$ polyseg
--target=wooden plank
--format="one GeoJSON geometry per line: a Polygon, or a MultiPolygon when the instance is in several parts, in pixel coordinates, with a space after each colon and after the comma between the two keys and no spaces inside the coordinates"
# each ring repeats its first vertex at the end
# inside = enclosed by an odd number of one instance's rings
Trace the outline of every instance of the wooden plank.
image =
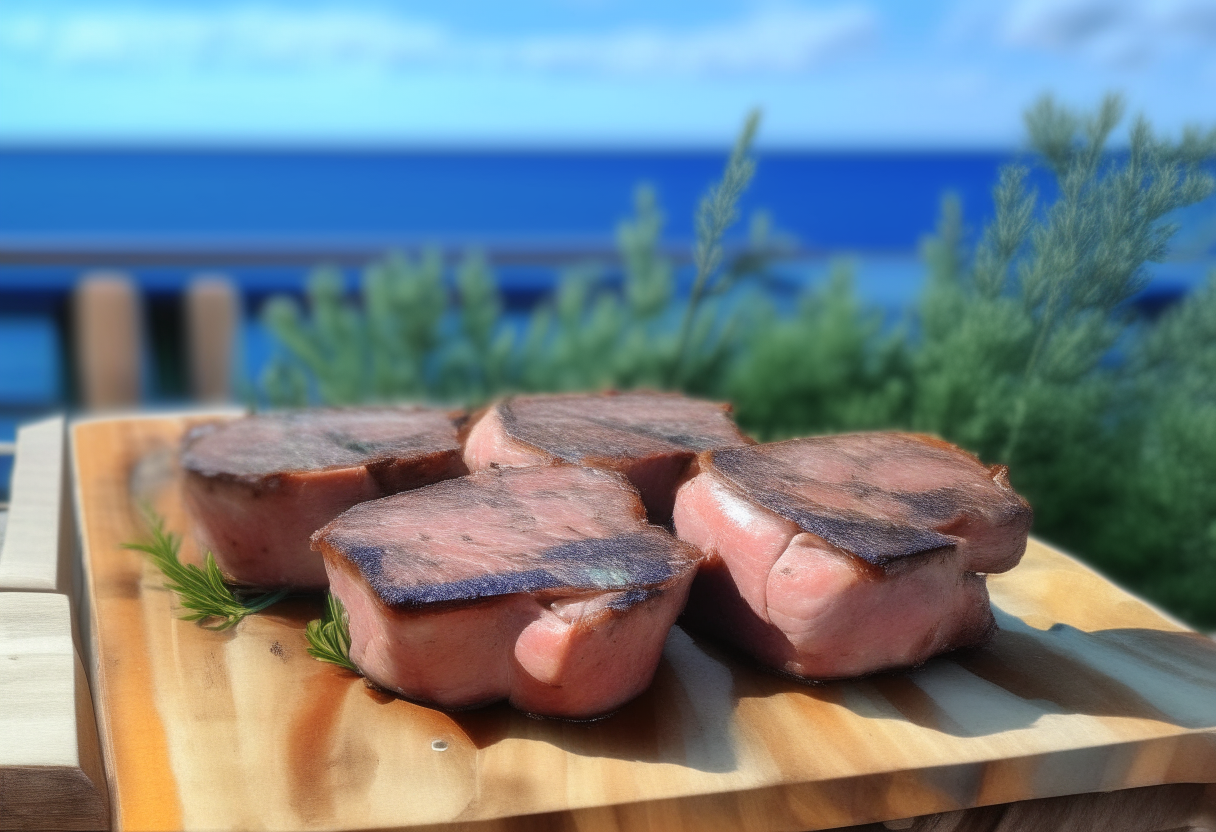
{"type": "Polygon", "coordinates": [[[194,399],[201,402],[222,402],[231,400],[233,355],[240,315],[240,300],[235,286],[229,278],[223,275],[200,275],[191,280],[185,296],[191,393],[194,399]]]}
{"type": "Polygon", "coordinates": [[[1169,784],[1216,782],[1216,643],[1193,633],[1059,552],[1033,540],[1022,566],[989,582],[1002,632],[986,647],[936,659],[908,673],[810,687],[754,670],[712,644],[674,628],[652,689],[608,719],[585,724],[530,719],[502,705],[452,715],[376,693],[356,677],[306,656],[303,624],[320,613],[319,599],[294,599],[220,634],[180,620],[174,600],[147,562],[119,545],[146,534],[137,506],[148,500],[184,538],[183,557],[199,558],[179,493],[175,451],[189,418],[92,421],[73,428],[83,538],[98,651],[97,695],[118,828],[419,829],[738,830],[827,829],[1044,798],[1169,784]]]}
{"type": "Polygon", "coordinates": [[[94,272],[84,276],[76,289],[73,307],[75,353],[81,399],[87,409],[112,409],[132,406],[139,401],[141,388],[140,358],[142,335],[139,295],[134,281],[124,272],[94,272]]]}
{"type": "Polygon", "coordinates": [[[43,591],[71,594],[72,585],[72,537],[71,514],[67,496],[65,469],[65,426],[63,417],[55,417],[18,428],[8,521],[0,551],[0,590],[43,591]]]}
{"type": "Polygon", "coordinates": [[[907,830],[911,832],[1182,832],[1186,830],[1213,832],[1216,828],[1216,787],[1202,784],[1174,784],[1101,793],[1036,800],[839,829],[832,832],[886,832],[890,830],[907,830]]]}
{"type": "Polygon", "coordinates": [[[94,715],[84,670],[73,646],[71,615],[67,596],[51,593],[0,592],[0,809],[0,830],[49,830],[108,829],[109,808],[94,715]]]}

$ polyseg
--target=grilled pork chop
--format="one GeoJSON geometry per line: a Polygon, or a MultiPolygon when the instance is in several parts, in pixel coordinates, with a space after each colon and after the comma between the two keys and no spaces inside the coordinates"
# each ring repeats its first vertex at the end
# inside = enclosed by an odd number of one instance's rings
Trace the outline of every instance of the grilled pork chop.
{"type": "Polygon", "coordinates": [[[443,411],[398,407],[269,412],[196,427],[185,436],[181,460],[185,473],[185,497],[196,521],[201,548],[212,551],[221,570],[234,582],[260,587],[314,589],[328,586],[322,558],[310,548],[309,535],[352,505],[466,473],[452,415],[443,411]]]}
{"type": "Polygon", "coordinates": [[[503,699],[531,714],[577,719],[604,715],[645,690],[654,675],[668,630],[682,609],[701,553],[644,520],[643,507],[634,489],[618,474],[565,465],[487,471],[356,506],[314,534],[313,544],[324,556],[332,591],[347,609],[351,639],[350,657],[371,682],[409,698],[451,709],[470,708],[503,699]]]}
{"type": "Polygon", "coordinates": [[[629,392],[623,393],[522,396],[506,399],[489,408],[469,431],[463,456],[470,470],[482,470],[494,466],[518,466],[541,465],[559,461],[620,472],[639,490],[651,520],[660,524],[670,519],[676,485],[697,452],[751,443],[729,418],[729,406],[690,398],[671,393],[629,392]]]}
{"type": "Polygon", "coordinates": [[[1030,507],[1010,486],[1004,466],[986,467],[964,450],[929,436],[900,433],[861,433],[801,439],[702,453],[697,460],[698,473],[680,487],[673,512],[677,534],[710,556],[694,585],[686,614],[690,624],[736,645],[775,669],[809,679],[844,678],[920,663],[939,653],[986,640],[995,629],[984,574],[1012,569],[1024,552],[1031,520],[1030,507]]]}

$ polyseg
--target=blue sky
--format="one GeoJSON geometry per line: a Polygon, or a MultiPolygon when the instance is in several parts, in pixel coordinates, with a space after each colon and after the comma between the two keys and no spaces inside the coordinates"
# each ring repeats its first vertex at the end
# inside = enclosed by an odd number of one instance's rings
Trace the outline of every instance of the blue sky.
{"type": "Polygon", "coordinates": [[[718,146],[731,137],[748,107],[765,109],[764,143],[789,147],[1006,147],[1019,143],[1023,108],[1047,90],[1073,105],[1091,106],[1106,90],[1118,90],[1163,131],[1216,120],[1216,0],[847,0],[820,2],[542,0],[418,2],[135,1],[7,0],[0,5],[0,143],[57,143],[550,146],[718,146]]]}

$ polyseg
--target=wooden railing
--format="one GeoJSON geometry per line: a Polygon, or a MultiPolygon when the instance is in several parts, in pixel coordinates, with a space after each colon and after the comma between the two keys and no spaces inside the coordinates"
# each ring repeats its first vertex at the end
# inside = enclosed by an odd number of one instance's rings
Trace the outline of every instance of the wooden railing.
{"type": "MultiPolygon", "coordinates": [[[[87,409],[112,409],[136,405],[140,399],[143,348],[139,290],[131,277],[121,272],[97,272],[84,275],[74,293],[72,321],[74,332],[72,343],[81,405],[87,409]]],[[[223,401],[231,398],[233,347],[240,318],[240,298],[234,282],[220,275],[202,275],[192,280],[183,295],[187,367],[191,397],[198,401],[223,401]]]]}

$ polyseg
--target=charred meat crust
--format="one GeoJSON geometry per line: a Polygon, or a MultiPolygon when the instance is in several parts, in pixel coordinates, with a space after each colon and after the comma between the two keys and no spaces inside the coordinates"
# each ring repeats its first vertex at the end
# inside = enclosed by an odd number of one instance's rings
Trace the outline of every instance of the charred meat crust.
{"type": "Polygon", "coordinates": [[[576,586],[543,580],[535,581],[536,588],[526,588],[530,575],[519,581],[511,575],[500,585],[493,585],[494,574],[486,577],[490,579],[482,588],[491,590],[474,595],[459,596],[447,589],[463,582],[422,587],[421,595],[435,600],[407,598],[400,604],[387,601],[354,558],[345,552],[340,552],[323,540],[317,547],[328,564],[372,585],[376,604],[390,616],[436,615],[481,604],[491,604],[513,594],[527,594],[543,605],[561,601],[576,601],[595,598],[610,593],[620,596],[609,601],[586,626],[598,626],[604,619],[622,615],[643,604],[658,600],[681,581],[681,571],[688,567],[671,568],[669,577],[660,582],[648,585],[613,587],[576,586]]]}
{"type": "Polygon", "coordinates": [[[595,395],[580,394],[508,398],[498,403],[496,409],[504,433],[517,441],[541,450],[568,463],[600,465],[620,458],[685,452],[691,458],[695,453],[729,444],[748,444],[754,441],[740,432],[729,418],[730,405],[691,399],[675,393],[640,392],[620,393],[613,391],[595,395]],[[691,413],[634,422],[596,411],[596,401],[606,404],[636,402],[640,410],[653,403],[678,406],[691,413]],[[555,429],[551,420],[555,418],[581,421],[587,430],[577,432],[555,429]],[[586,411],[575,413],[564,408],[585,403],[586,411]],[[689,425],[701,421],[703,430],[689,430],[689,425]]]}
{"type": "MultiPolygon", "coordinates": [[[[446,476],[457,476],[468,471],[460,459],[461,447],[458,431],[466,419],[464,411],[446,411],[415,407],[377,407],[369,408],[324,408],[302,411],[276,411],[196,425],[182,439],[181,464],[184,470],[213,480],[272,487],[289,477],[352,468],[367,468],[373,477],[404,462],[418,464],[418,471],[452,472],[446,476]],[[278,428],[282,436],[258,436],[255,441],[262,454],[236,453],[223,445],[227,439],[241,441],[238,433],[258,424],[278,428]],[[382,420],[380,425],[397,423],[400,428],[371,439],[343,422],[361,418],[382,420]]],[[[377,433],[384,434],[384,427],[378,426],[377,433]]]]}
{"type": "Polygon", "coordinates": [[[558,463],[550,468],[489,470],[355,507],[312,535],[313,548],[322,553],[331,568],[340,568],[371,588],[380,605],[393,610],[441,609],[518,593],[565,598],[621,592],[608,606],[622,611],[664,592],[664,587],[695,569],[702,557],[700,551],[660,528],[647,524],[637,491],[619,474],[558,463]],[[600,532],[590,533],[566,527],[534,530],[544,517],[544,504],[560,506],[573,500],[584,507],[577,510],[600,532]],[[504,550],[493,534],[475,529],[479,508],[496,513],[519,534],[536,534],[537,549],[526,541],[504,550]],[[449,526],[453,516],[469,516],[471,528],[446,529],[439,541],[427,519],[449,526]],[[402,522],[398,533],[385,533],[376,519],[389,513],[402,522]],[[519,494],[512,490],[525,477],[528,491],[519,494]]]}
{"type": "Polygon", "coordinates": [[[518,593],[534,594],[559,590],[563,596],[587,592],[627,592],[633,600],[625,607],[649,597],[650,590],[670,581],[694,557],[681,551],[684,546],[658,528],[606,538],[574,540],[538,552],[534,568],[480,575],[443,583],[408,585],[394,584],[385,579],[382,565],[386,557],[404,557],[407,553],[395,552],[390,556],[383,548],[371,546],[354,547],[340,552],[330,546],[331,556],[347,559],[387,607],[416,609],[435,604],[474,603],[485,598],[518,593]]]}
{"type": "MultiPolygon", "coordinates": [[[[798,439],[780,443],[708,451],[699,455],[693,470],[713,470],[756,503],[835,546],[875,566],[883,567],[894,561],[954,546],[961,540],[948,532],[966,522],[976,503],[974,493],[954,485],[920,490],[885,489],[859,477],[826,485],[773,457],[772,448],[797,443],[864,441],[874,436],[922,445],[933,454],[953,457],[952,464],[964,459],[983,469],[977,458],[943,440],[919,434],[848,434],[825,438],[798,439]],[[833,489],[858,509],[828,506],[799,492],[806,486],[833,489]],[[902,506],[901,516],[892,517],[872,508],[875,497],[902,506]]],[[[1003,465],[984,469],[992,484],[991,489],[997,516],[991,519],[998,525],[1029,525],[1030,506],[1009,487],[1007,470],[1003,465]]],[[[860,453],[849,460],[862,471],[886,463],[880,456],[870,457],[860,453]]]]}
{"type": "Polygon", "coordinates": [[[250,499],[256,499],[262,494],[297,485],[307,481],[310,475],[321,472],[364,469],[383,493],[394,493],[404,489],[422,486],[465,475],[469,472],[457,451],[446,450],[404,459],[389,457],[373,460],[365,464],[296,471],[254,476],[219,473],[205,473],[186,468],[184,474],[186,478],[208,491],[215,487],[239,487],[244,489],[250,499]]]}

